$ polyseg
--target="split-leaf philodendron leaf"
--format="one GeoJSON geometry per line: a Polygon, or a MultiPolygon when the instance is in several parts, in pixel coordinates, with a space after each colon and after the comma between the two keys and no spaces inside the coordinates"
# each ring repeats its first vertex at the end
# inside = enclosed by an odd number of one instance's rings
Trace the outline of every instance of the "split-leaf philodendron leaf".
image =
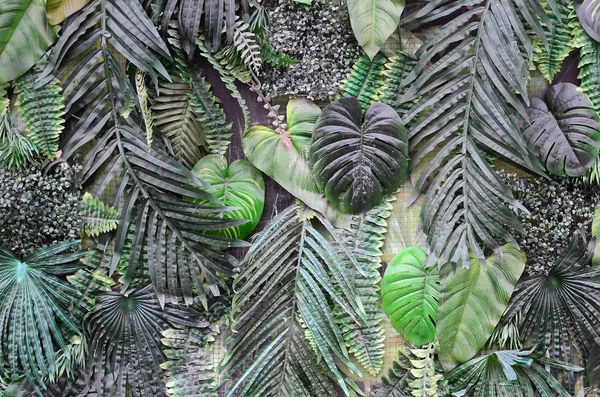
{"type": "Polygon", "coordinates": [[[437,338],[439,342],[439,358],[446,371],[453,369],[457,365],[467,361],[476,355],[479,350],[483,347],[500,320],[504,311],[508,304],[511,294],[525,267],[525,255],[515,247],[510,245],[505,245],[501,247],[503,258],[494,255],[486,259],[487,268],[472,254],[469,269],[459,268],[453,274],[450,264],[442,269],[437,328],[437,338]]]}
{"type": "Polygon", "coordinates": [[[320,115],[313,134],[310,152],[310,160],[317,183],[331,202],[344,212],[359,213],[367,211],[381,202],[386,195],[394,192],[406,178],[408,167],[408,139],[400,118],[397,113],[391,106],[380,103],[373,103],[366,111],[363,122],[361,104],[355,97],[344,97],[327,106],[320,115]]]}
{"type": "MultiPolygon", "coordinates": [[[[225,229],[215,230],[215,234],[231,238],[242,239],[249,235],[258,224],[264,207],[265,193],[264,181],[261,172],[246,160],[236,160],[229,165],[224,157],[215,154],[206,156],[199,161],[192,170],[195,175],[213,187],[206,190],[218,199],[227,207],[235,207],[239,208],[223,212],[224,218],[229,218],[247,220],[247,223],[225,229]]],[[[210,204],[210,202],[203,202],[203,204],[210,204]]]]}
{"type": "Polygon", "coordinates": [[[352,28],[357,40],[371,59],[373,59],[390,35],[398,28],[400,21],[400,17],[404,8],[404,0],[348,0],[348,7],[352,28]]]}
{"type": "Polygon", "coordinates": [[[570,83],[559,83],[549,88],[545,96],[545,102],[537,98],[531,99],[531,105],[527,110],[530,123],[523,132],[525,140],[530,148],[540,159],[550,173],[554,175],[576,177],[585,175],[592,166],[598,154],[600,147],[600,123],[590,100],[584,93],[578,91],[578,87],[570,83]]]}
{"type": "Polygon", "coordinates": [[[321,194],[308,163],[308,154],[313,128],[321,112],[319,107],[307,99],[292,99],[287,106],[287,129],[278,133],[269,128],[262,126],[253,126],[245,132],[243,140],[244,153],[252,164],[270,177],[290,193],[302,201],[308,206],[326,216],[335,226],[347,228],[351,221],[351,216],[342,214],[321,194]]]}
{"type": "Polygon", "coordinates": [[[388,265],[382,280],[382,302],[385,313],[390,319],[392,325],[406,340],[415,345],[421,346],[433,341],[436,333],[435,323],[437,319],[439,292],[439,283],[438,268],[435,266],[424,268],[427,256],[424,250],[419,247],[410,247],[397,254],[388,265]]]}

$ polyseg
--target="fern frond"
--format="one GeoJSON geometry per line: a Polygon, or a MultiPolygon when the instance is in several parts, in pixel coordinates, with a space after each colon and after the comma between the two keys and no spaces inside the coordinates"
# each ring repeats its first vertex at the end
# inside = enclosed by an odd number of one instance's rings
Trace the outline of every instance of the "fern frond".
{"type": "Polygon", "coordinates": [[[16,84],[16,91],[19,95],[17,101],[18,110],[23,121],[26,134],[43,156],[54,159],[58,150],[58,143],[59,137],[64,127],[64,110],[63,99],[59,82],[55,79],[41,86],[36,86],[36,81],[46,64],[38,64],[31,71],[19,78],[16,84]]]}
{"type": "Polygon", "coordinates": [[[600,114],[600,90],[597,89],[600,84],[600,44],[594,40],[585,32],[578,19],[575,11],[572,11],[569,27],[573,33],[574,46],[580,50],[578,67],[580,71],[578,77],[581,81],[579,89],[586,94],[592,103],[597,113],[600,114]]]}
{"type": "Polygon", "coordinates": [[[556,15],[547,2],[543,5],[550,21],[550,25],[544,25],[544,29],[548,42],[548,48],[536,48],[535,60],[538,69],[549,82],[552,82],[557,73],[561,70],[562,64],[564,60],[569,54],[574,47],[573,42],[573,31],[570,27],[572,18],[578,19],[574,13],[573,4],[571,0],[555,0],[559,15],[556,15]]]}
{"type": "Polygon", "coordinates": [[[341,334],[332,314],[329,301],[337,303],[358,322],[364,321],[365,314],[348,270],[342,263],[350,257],[337,251],[311,224],[309,219],[300,218],[297,205],[292,205],[273,218],[250,249],[244,260],[241,273],[235,280],[236,293],[233,300],[233,322],[234,340],[221,366],[226,369],[223,377],[228,379],[234,374],[230,395],[236,392],[241,396],[317,395],[323,397],[336,395],[330,384],[329,377],[333,378],[347,395],[352,395],[356,385],[342,373],[338,363],[343,363],[350,371],[359,372],[349,359],[341,334]],[[310,342],[306,339],[303,323],[310,334],[310,342]],[[319,362],[310,344],[318,351],[319,362]]]}
{"type": "Polygon", "coordinates": [[[337,99],[350,96],[358,99],[361,105],[363,112],[374,102],[379,101],[378,91],[382,85],[383,81],[382,73],[386,59],[383,55],[378,55],[371,61],[368,55],[365,54],[355,63],[345,80],[342,81],[337,99]]]}
{"type": "Polygon", "coordinates": [[[264,61],[269,64],[275,66],[279,66],[288,67],[293,65],[297,63],[297,60],[294,58],[284,54],[283,51],[276,52],[272,45],[266,41],[261,42],[261,55],[264,61]]]}
{"type": "Polygon", "coordinates": [[[528,65],[533,55],[533,47],[523,23],[547,42],[539,20],[547,21],[548,17],[536,0],[524,0],[518,3],[491,0],[435,0],[426,4],[408,24],[414,27],[424,23],[432,23],[456,11],[466,10],[429,37],[417,51],[418,62],[402,82],[407,89],[397,103],[398,111],[406,104],[416,101],[402,117],[407,125],[411,149],[417,149],[411,160],[411,170],[427,159],[426,166],[416,183],[410,203],[414,202],[421,191],[427,190],[421,214],[422,227],[428,238],[431,253],[428,257],[428,264],[453,262],[469,267],[469,252],[473,252],[481,262],[485,263],[484,249],[490,249],[501,255],[499,239],[515,245],[511,230],[521,231],[522,227],[512,209],[523,209],[484,158],[482,149],[486,148],[535,172],[543,173],[543,168],[524,141],[515,111],[526,119],[528,65]]]}
{"type": "Polygon", "coordinates": [[[119,212],[115,209],[107,205],[103,202],[94,198],[89,192],[86,192],[82,198],[81,205],[81,216],[83,220],[82,234],[89,236],[97,236],[102,233],[107,233],[117,228],[118,223],[120,216],[119,212]]]}
{"type": "Polygon", "coordinates": [[[385,336],[382,322],[383,318],[383,313],[380,306],[379,295],[381,256],[387,225],[386,219],[390,216],[392,208],[391,201],[396,199],[392,196],[373,209],[364,214],[354,215],[349,230],[338,229],[338,234],[344,246],[356,259],[364,273],[356,272],[351,262],[347,263],[347,269],[351,272],[355,286],[365,309],[367,320],[363,325],[357,323],[338,306],[335,310],[336,320],[340,326],[344,340],[349,352],[353,354],[357,360],[371,375],[375,376],[381,368],[383,361],[385,336]]]}
{"type": "Polygon", "coordinates": [[[188,82],[176,75],[171,75],[171,82],[160,82],[160,93],[157,97],[152,108],[153,123],[170,140],[175,159],[191,169],[202,156],[207,145],[203,130],[203,127],[194,111],[191,101],[192,90],[188,82]]]}
{"type": "Polygon", "coordinates": [[[145,127],[146,142],[149,148],[152,144],[153,128],[153,121],[151,111],[148,105],[148,94],[145,81],[145,74],[138,70],[135,75],[135,83],[138,100],[140,107],[140,114],[145,127]]]}
{"type": "Polygon", "coordinates": [[[229,91],[231,96],[238,102],[244,116],[243,132],[247,129],[250,121],[250,114],[245,101],[238,90],[235,84],[235,78],[232,73],[222,66],[219,61],[210,52],[203,44],[203,38],[202,36],[197,39],[197,44],[200,50],[201,55],[211,64],[218,73],[221,80],[229,91]]]}
{"type": "Polygon", "coordinates": [[[238,20],[235,25],[233,35],[233,43],[232,43],[244,64],[248,69],[257,74],[260,70],[262,66],[261,50],[256,40],[254,33],[249,30],[249,25],[242,20],[238,20]]]}
{"type": "Polygon", "coordinates": [[[377,95],[380,102],[390,105],[398,112],[401,117],[410,109],[412,103],[401,103],[400,100],[408,88],[404,81],[415,66],[417,60],[410,55],[400,51],[385,63],[385,69],[382,73],[385,77],[383,85],[378,90],[377,95]]]}
{"type": "Polygon", "coordinates": [[[231,74],[237,80],[245,84],[250,84],[253,80],[253,74],[246,66],[238,53],[236,47],[232,44],[228,44],[216,53],[214,55],[215,59],[219,62],[221,66],[231,74]]]}

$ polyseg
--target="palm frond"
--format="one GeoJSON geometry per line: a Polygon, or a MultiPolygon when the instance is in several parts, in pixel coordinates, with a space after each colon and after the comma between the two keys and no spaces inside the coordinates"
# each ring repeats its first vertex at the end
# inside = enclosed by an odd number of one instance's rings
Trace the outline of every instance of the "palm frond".
{"type": "Polygon", "coordinates": [[[144,255],[146,255],[150,276],[162,305],[168,297],[172,302],[182,297],[189,305],[194,291],[206,303],[207,289],[216,294],[228,287],[221,277],[231,273],[231,266],[237,263],[235,258],[222,252],[222,248],[245,245],[244,243],[202,234],[202,230],[213,230],[237,225],[233,220],[222,220],[218,215],[225,207],[205,207],[184,201],[183,195],[213,202],[217,199],[203,191],[206,186],[187,169],[166,155],[157,143],[148,148],[142,122],[135,111],[129,112],[129,104],[137,102],[137,97],[127,78],[124,68],[117,58],[120,54],[151,78],[157,84],[159,74],[168,79],[168,75],[157,56],[170,57],[165,45],[138,2],[110,2],[106,0],[94,0],[73,17],[65,28],[52,53],[42,82],[52,77],[52,73],[62,70],[65,76],[63,80],[67,115],[74,120],[74,128],[67,134],[63,148],[63,158],[69,160],[87,143],[86,153],[82,160],[82,182],[92,184],[91,193],[98,198],[114,183],[115,188],[109,203],[116,208],[122,202],[121,217],[115,237],[110,275],[116,270],[122,256],[126,238],[130,228],[134,233],[134,243],[128,259],[128,267],[124,279],[125,289],[134,277],[144,255]]]}
{"type": "Polygon", "coordinates": [[[119,212],[114,208],[107,205],[103,202],[94,198],[90,193],[86,192],[82,198],[81,205],[81,216],[83,220],[82,234],[89,236],[97,236],[102,233],[107,233],[117,228],[118,223],[120,216],[119,212]]]}
{"type": "Polygon", "coordinates": [[[90,337],[90,349],[86,368],[94,374],[94,383],[97,390],[112,393],[118,397],[125,396],[127,388],[135,396],[167,396],[163,373],[160,366],[165,360],[161,347],[161,332],[175,326],[204,327],[208,324],[199,321],[199,314],[190,309],[178,308],[168,306],[162,309],[152,286],[148,286],[137,289],[126,296],[116,292],[107,292],[97,296],[95,308],[85,319],[84,326],[90,337]],[[105,383],[106,378],[114,382],[114,385],[105,383]],[[107,372],[107,368],[113,370],[112,374],[107,372]]]}
{"type": "Polygon", "coordinates": [[[0,290],[4,292],[0,296],[0,357],[6,357],[11,377],[15,379],[23,373],[37,392],[44,387],[44,378],[57,372],[56,361],[56,348],[67,350],[65,338],[68,332],[80,333],[78,325],[74,323],[68,309],[70,301],[77,297],[78,291],[59,277],[74,272],[80,267],[78,261],[86,252],[67,252],[79,245],[78,241],[57,244],[40,250],[21,261],[6,249],[0,247],[0,290]]]}
{"type": "Polygon", "coordinates": [[[386,219],[390,216],[392,207],[391,202],[396,199],[392,196],[388,198],[382,203],[366,213],[353,216],[349,230],[338,229],[337,232],[344,247],[354,257],[361,267],[364,273],[356,272],[353,263],[347,262],[346,267],[351,274],[367,316],[367,321],[362,325],[355,322],[341,307],[337,306],[334,312],[348,350],[366,370],[374,376],[379,372],[383,363],[384,349],[383,343],[385,336],[382,322],[383,318],[379,300],[379,285],[381,278],[379,271],[381,264],[381,249],[387,229],[387,223],[386,219]]]}
{"type": "Polygon", "coordinates": [[[551,24],[543,26],[548,43],[548,48],[537,48],[534,56],[538,69],[549,82],[552,82],[554,78],[561,69],[563,62],[574,47],[573,32],[571,19],[578,20],[574,12],[573,2],[566,0],[555,0],[555,6],[559,13],[558,16],[546,1],[543,5],[551,24]]]}
{"type": "Polygon", "coordinates": [[[26,135],[33,142],[40,154],[54,160],[58,147],[58,142],[59,136],[63,129],[64,118],[63,120],[64,111],[63,98],[61,93],[61,89],[57,80],[53,80],[46,84],[40,87],[36,86],[35,81],[41,73],[45,64],[41,63],[33,68],[33,70],[20,77],[16,84],[16,91],[19,95],[17,104],[21,119],[23,120],[26,135]]]}
{"type": "Polygon", "coordinates": [[[509,1],[481,0],[433,0],[423,7],[408,24],[412,27],[426,23],[433,23],[461,9],[466,11],[442,26],[424,42],[417,52],[418,61],[413,69],[403,81],[403,86],[408,86],[397,106],[416,101],[402,117],[407,125],[411,149],[417,149],[412,159],[412,170],[421,163],[427,155],[433,155],[416,183],[412,203],[431,179],[422,209],[422,227],[428,237],[431,253],[428,264],[454,262],[469,267],[469,250],[473,250],[480,261],[485,262],[484,246],[500,254],[498,239],[514,244],[510,229],[523,230],[510,208],[522,208],[483,157],[482,148],[488,149],[533,171],[544,172],[523,141],[515,112],[527,118],[525,107],[528,101],[526,84],[528,63],[533,54],[533,48],[523,23],[527,22],[530,29],[541,37],[543,44],[547,43],[539,18],[547,22],[548,18],[536,0],[523,0],[517,4],[509,1]]]}
{"type": "MultiPolygon", "coordinates": [[[[233,384],[228,395],[253,396],[308,395],[334,396],[329,377],[333,378],[348,396],[357,386],[344,375],[335,359],[354,372],[360,373],[349,358],[340,328],[336,323],[329,302],[337,303],[357,322],[365,322],[365,313],[348,269],[343,265],[350,257],[343,251],[339,252],[315,229],[304,215],[300,218],[298,205],[292,205],[273,218],[251,247],[242,264],[242,271],[235,281],[236,293],[233,300],[233,323],[234,339],[221,366],[224,370],[224,379],[232,378],[233,384]],[[306,339],[304,325],[310,336],[310,342],[306,339]],[[320,364],[311,343],[321,358],[320,364]]],[[[312,211],[303,209],[310,215],[312,211]]]]}
{"type": "Polygon", "coordinates": [[[556,261],[547,274],[537,274],[524,279],[517,285],[501,324],[505,324],[520,313],[522,317],[520,328],[521,341],[525,341],[532,337],[536,340],[544,340],[547,344],[550,357],[567,362],[572,360],[572,344],[578,351],[589,351],[593,345],[600,345],[600,282],[597,278],[600,274],[600,268],[590,266],[593,253],[584,238],[578,233],[572,237],[569,245],[556,261]],[[579,336],[574,338],[573,331],[579,336]]]}
{"type": "Polygon", "coordinates": [[[337,99],[350,96],[359,99],[363,113],[374,102],[379,100],[378,92],[383,83],[383,77],[382,73],[386,59],[383,55],[376,55],[372,61],[367,55],[362,55],[354,65],[344,81],[342,81],[337,99]]]}

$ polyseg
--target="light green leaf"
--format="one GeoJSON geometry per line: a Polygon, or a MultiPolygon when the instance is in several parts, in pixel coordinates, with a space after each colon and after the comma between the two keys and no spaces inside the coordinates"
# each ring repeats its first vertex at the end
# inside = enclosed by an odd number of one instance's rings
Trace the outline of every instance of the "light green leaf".
{"type": "Polygon", "coordinates": [[[487,270],[472,253],[469,269],[459,268],[454,274],[450,272],[442,275],[437,330],[437,338],[439,342],[439,357],[445,370],[449,371],[459,364],[465,362],[475,356],[479,350],[483,347],[501,318],[516,284],[524,270],[525,262],[525,255],[512,245],[503,245],[501,249],[503,258],[494,255],[486,259],[487,270]]]}
{"type": "Polygon", "coordinates": [[[45,0],[1,0],[0,8],[0,84],[13,80],[24,73],[35,64],[46,51],[53,41],[54,32],[47,22],[45,0]]]}
{"type": "MultiPolygon", "coordinates": [[[[212,186],[206,190],[218,199],[227,207],[238,207],[238,209],[223,212],[224,218],[247,220],[248,223],[214,231],[215,235],[238,239],[242,239],[249,235],[257,226],[264,208],[265,192],[264,181],[261,172],[246,160],[237,160],[229,165],[224,157],[217,155],[208,155],[200,160],[192,170],[195,175],[212,186]]],[[[198,202],[209,206],[211,202],[198,202]]]]}
{"type": "Polygon", "coordinates": [[[404,0],[348,0],[348,6],[352,28],[359,43],[372,60],[388,38],[398,27],[400,21],[400,17],[404,8],[404,0]]]}
{"type": "Polygon", "coordinates": [[[437,267],[423,268],[427,257],[424,250],[418,247],[410,247],[397,254],[388,265],[383,278],[381,290],[383,308],[386,314],[390,319],[392,326],[410,342],[418,346],[424,345],[433,341],[436,333],[435,324],[437,317],[439,292],[438,273],[437,267]]]}
{"type": "Polygon", "coordinates": [[[56,25],[61,23],[69,16],[73,14],[83,7],[90,0],[47,0],[47,4],[46,7],[48,20],[51,25],[56,25]]]}

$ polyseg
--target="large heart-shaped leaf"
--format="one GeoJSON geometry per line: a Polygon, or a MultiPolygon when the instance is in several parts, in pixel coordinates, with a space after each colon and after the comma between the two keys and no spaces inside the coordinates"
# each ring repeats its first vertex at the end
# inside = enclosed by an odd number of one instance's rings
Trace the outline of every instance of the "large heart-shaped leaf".
{"type": "Polygon", "coordinates": [[[1,0],[0,5],[0,84],[10,81],[20,76],[33,66],[46,51],[53,41],[53,31],[47,22],[45,0],[1,0]]]}
{"type": "Polygon", "coordinates": [[[588,35],[598,42],[600,42],[600,0],[585,0],[577,9],[577,14],[580,22],[582,26],[588,35]]]}
{"type": "MultiPolygon", "coordinates": [[[[249,235],[258,224],[264,208],[265,192],[264,181],[261,172],[246,160],[237,160],[229,165],[223,156],[215,155],[207,155],[198,162],[191,171],[199,178],[213,186],[206,191],[218,198],[222,204],[228,207],[236,207],[240,209],[224,211],[223,216],[227,218],[248,220],[248,223],[214,231],[215,234],[234,239],[242,239],[249,235]]],[[[202,202],[202,204],[209,204],[209,202],[202,202]]]]}
{"type": "Polygon", "coordinates": [[[47,0],[47,5],[46,5],[48,21],[53,25],[56,25],[61,23],[69,16],[73,14],[86,5],[89,0],[47,0]]]}
{"type": "Polygon", "coordinates": [[[253,126],[244,133],[243,146],[246,157],[251,161],[253,165],[269,176],[290,193],[302,201],[308,206],[326,216],[335,226],[348,228],[350,224],[351,216],[341,214],[321,193],[311,172],[308,162],[308,152],[313,129],[321,111],[317,105],[305,99],[292,99],[287,106],[287,129],[278,133],[269,128],[262,126],[253,126]]]}
{"type": "Polygon", "coordinates": [[[513,245],[505,245],[501,247],[503,258],[494,255],[486,259],[487,270],[472,253],[469,269],[460,268],[453,274],[450,265],[446,266],[441,277],[441,285],[437,329],[437,338],[439,342],[439,357],[446,372],[475,356],[489,338],[507,306],[512,292],[524,269],[525,263],[525,255],[513,245]]]}
{"type": "Polygon", "coordinates": [[[393,193],[406,178],[408,166],[408,139],[400,118],[395,110],[387,104],[373,103],[366,111],[363,124],[361,105],[356,98],[346,97],[332,103],[324,109],[316,124],[310,151],[310,158],[317,183],[331,202],[344,211],[354,213],[365,212],[380,203],[385,195],[393,193]]]}
{"type": "Polygon", "coordinates": [[[439,292],[438,271],[436,266],[424,268],[427,256],[424,250],[419,247],[410,247],[398,253],[388,265],[381,283],[382,304],[386,315],[390,318],[391,324],[404,338],[414,345],[421,346],[433,341],[436,333],[435,324],[437,317],[439,292]]]}
{"type": "Polygon", "coordinates": [[[357,40],[372,60],[388,38],[398,27],[400,21],[400,17],[404,8],[404,0],[348,0],[348,7],[352,28],[357,40]]]}
{"type": "Polygon", "coordinates": [[[600,145],[600,123],[589,98],[583,93],[578,91],[576,86],[570,83],[560,83],[549,88],[545,96],[545,102],[537,98],[531,99],[531,105],[527,110],[530,123],[523,132],[523,136],[533,152],[537,155],[544,164],[547,170],[554,175],[576,177],[586,175],[596,159],[600,145]]]}

